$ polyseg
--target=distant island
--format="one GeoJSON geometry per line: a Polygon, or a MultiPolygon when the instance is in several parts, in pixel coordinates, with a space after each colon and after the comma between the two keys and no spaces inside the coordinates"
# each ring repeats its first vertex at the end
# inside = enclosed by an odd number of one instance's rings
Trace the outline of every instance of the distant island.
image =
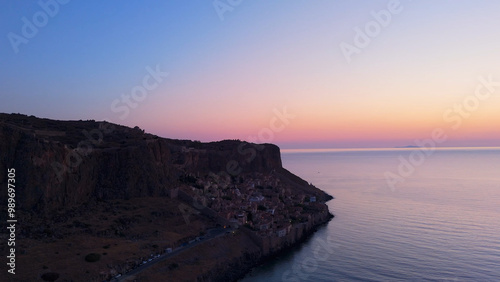
{"type": "MultiPolygon", "coordinates": [[[[236,140],[203,143],[198,141],[169,139],[146,133],[138,127],[131,128],[103,121],[59,121],[18,114],[0,114],[0,186],[7,187],[7,170],[14,167],[16,180],[16,217],[18,224],[15,252],[17,267],[16,279],[23,281],[88,281],[119,280],[130,274],[141,281],[164,281],[167,276],[170,281],[235,281],[259,263],[300,242],[333,217],[326,204],[332,197],[282,167],[280,149],[273,144],[254,144],[236,140]]],[[[0,195],[2,214],[7,214],[7,192],[0,195]]],[[[8,246],[2,243],[2,253],[7,253],[8,246]]]]}
{"type": "Polygon", "coordinates": [[[393,148],[421,148],[418,146],[412,145],[408,145],[406,146],[397,146],[393,148]]]}

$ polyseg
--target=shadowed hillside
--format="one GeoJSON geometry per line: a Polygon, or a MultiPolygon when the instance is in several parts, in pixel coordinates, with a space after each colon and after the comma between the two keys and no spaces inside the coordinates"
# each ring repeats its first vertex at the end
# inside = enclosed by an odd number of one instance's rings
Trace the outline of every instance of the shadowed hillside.
{"type": "MultiPolygon", "coordinates": [[[[234,249],[232,259],[242,266],[227,277],[232,280],[262,258],[298,241],[331,216],[324,202],[332,197],[282,168],[279,148],[271,144],[258,145],[235,140],[206,143],[196,141],[167,139],[146,133],[138,127],[131,128],[102,121],[58,121],[17,114],[0,114],[0,172],[14,167],[16,182],[16,212],[21,226],[18,230],[18,261],[20,266],[34,266],[22,274],[27,280],[57,269],[65,269],[61,277],[82,281],[101,280],[135,269],[149,254],[162,254],[166,248],[176,247],[217,226],[230,225],[243,231],[237,237],[246,249],[234,249]],[[89,256],[99,261],[92,265],[84,260],[84,255],[101,253],[102,259],[96,255],[89,256]]],[[[198,257],[199,262],[207,261],[206,271],[188,271],[191,275],[211,281],[226,265],[226,261],[198,257]]],[[[187,263],[170,270],[182,276],[189,268],[187,263]]],[[[6,213],[7,194],[1,193],[2,214],[6,213]]],[[[7,173],[1,173],[0,185],[6,187],[7,173]]]]}

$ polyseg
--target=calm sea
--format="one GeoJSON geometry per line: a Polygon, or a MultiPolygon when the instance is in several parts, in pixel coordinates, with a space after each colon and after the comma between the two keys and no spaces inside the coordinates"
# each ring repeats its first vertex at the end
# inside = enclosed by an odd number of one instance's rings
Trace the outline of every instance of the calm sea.
{"type": "Polygon", "coordinates": [[[305,243],[272,262],[255,269],[241,281],[454,281],[500,281],[500,148],[447,148],[437,150],[423,158],[418,149],[334,150],[284,151],[282,155],[283,166],[336,198],[327,204],[336,217],[328,224],[321,228],[305,243]],[[391,188],[388,184],[385,176],[388,171],[405,179],[391,188]],[[401,176],[397,168],[407,160],[411,166],[403,167],[401,176]]]}

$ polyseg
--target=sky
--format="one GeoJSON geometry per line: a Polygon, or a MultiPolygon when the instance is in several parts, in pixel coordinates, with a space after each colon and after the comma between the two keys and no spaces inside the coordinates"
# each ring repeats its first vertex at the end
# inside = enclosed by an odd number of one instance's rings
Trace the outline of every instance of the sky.
{"type": "Polygon", "coordinates": [[[185,1],[96,1],[41,0],[37,1],[1,1],[0,10],[0,112],[19,113],[60,120],[104,120],[129,126],[137,126],[161,137],[207,141],[238,139],[261,143],[274,143],[283,148],[358,148],[408,146],[424,142],[438,146],[500,146],[500,38],[498,34],[500,1],[351,1],[298,0],[282,1],[247,0],[185,1]]]}

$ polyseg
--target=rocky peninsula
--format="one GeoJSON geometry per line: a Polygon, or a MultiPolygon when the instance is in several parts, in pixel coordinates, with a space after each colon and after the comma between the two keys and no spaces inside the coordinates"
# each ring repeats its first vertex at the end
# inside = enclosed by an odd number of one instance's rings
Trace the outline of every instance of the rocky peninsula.
{"type": "MultiPolygon", "coordinates": [[[[103,121],[59,121],[18,114],[0,114],[0,187],[7,187],[9,169],[15,169],[16,192],[15,199],[18,227],[16,231],[16,275],[14,281],[99,281],[117,279],[139,267],[161,257],[161,261],[134,275],[129,281],[181,281],[235,281],[257,264],[302,241],[320,225],[333,218],[325,203],[332,197],[283,168],[279,148],[271,144],[255,144],[234,140],[205,143],[197,141],[169,139],[146,133],[138,127],[131,128],[103,121]]],[[[7,215],[7,193],[0,193],[1,215],[7,215]]],[[[2,243],[1,252],[7,254],[8,246],[2,243]]],[[[6,242],[8,234],[2,233],[2,240],[6,242]]]]}

